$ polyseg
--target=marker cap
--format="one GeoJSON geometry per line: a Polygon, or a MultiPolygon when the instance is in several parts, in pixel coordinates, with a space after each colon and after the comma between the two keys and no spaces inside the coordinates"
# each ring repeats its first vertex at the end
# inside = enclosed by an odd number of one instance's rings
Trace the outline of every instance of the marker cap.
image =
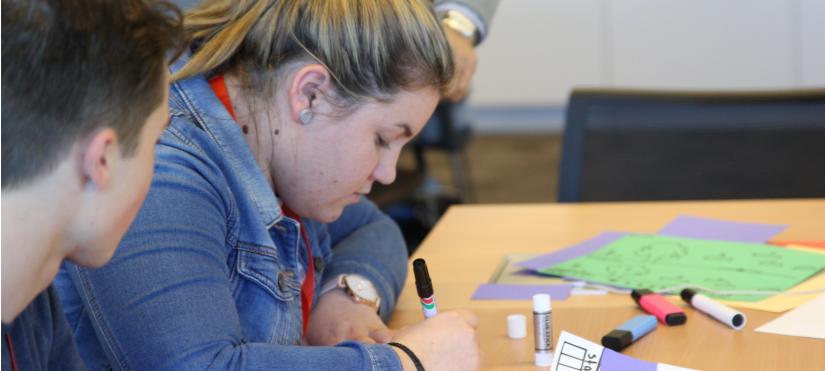
{"type": "Polygon", "coordinates": [[[432,296],[434,292],[432,284],[425,261],[423,259],[419,258],[414,260],[413,265],[413,271],[415,278],[415,282],[418,295],[422,298],[427,298],[432,296]]]}
{"type": "Polygon", "coordinates": [[[507,317],[507,331],[509,339],[522,339],[526,337],[527,331],[526,316],[519,314],[513,314],[508,316],[507,317]]]}
{"type": "Polygon", "coordinates": [[[680,295],[683,300],[684,301],[689,304],[690,304],[693,297],[696,293],[696,291],[692,289],[688,289],[686,288],[681,291],[680,295]]]}
{"type": "Polygon", "coordinates": [[[620,351],[630,345],[633,341],[633,337],[631,332],[626,330],[613,330],[602,338],[601,342],[603,346],[616,351],[620,351]]]}
{"type": "Polygon", "coordinates": [[[680,325],[686,323],[687,318],[685,313],[681,312],[676,312],[678,313],[670,313],[665,316],[665,323],[668,325],[680,325]]]}
{"type": "Polygon", "coordinates": [[[650,294],[654,293],[653,292],[653,291],[646,289],[633,289],[631,293],[631,296],[636,303],[639,304],[639,302],[642,296],[650,294]]]}

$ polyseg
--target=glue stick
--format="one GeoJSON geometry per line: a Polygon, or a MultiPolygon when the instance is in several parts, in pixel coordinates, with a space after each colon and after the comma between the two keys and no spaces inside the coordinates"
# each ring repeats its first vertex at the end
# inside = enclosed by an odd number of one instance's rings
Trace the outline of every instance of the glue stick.
{"type": "Polygon", "coordinates": [[[550,366],[552,362],[553,353],[553,339],[551,311],[551,298],[549,294],[537,294],[533,296],[533,318],[534,330],[535,352],[535,362],[536,366],[550,366]]]}

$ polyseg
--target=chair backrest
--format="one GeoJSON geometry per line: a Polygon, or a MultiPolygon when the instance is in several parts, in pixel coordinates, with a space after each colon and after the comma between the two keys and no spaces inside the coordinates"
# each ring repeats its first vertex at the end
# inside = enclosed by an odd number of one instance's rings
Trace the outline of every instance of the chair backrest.
{"type": "Polygon", "coordinates": [[[558,201],[564,202],[769,198],[794,198],[825,197],[825,89],[772,92],[675,92],[579,89],[573,92],[569,101],[564,134],[558,201]]]}

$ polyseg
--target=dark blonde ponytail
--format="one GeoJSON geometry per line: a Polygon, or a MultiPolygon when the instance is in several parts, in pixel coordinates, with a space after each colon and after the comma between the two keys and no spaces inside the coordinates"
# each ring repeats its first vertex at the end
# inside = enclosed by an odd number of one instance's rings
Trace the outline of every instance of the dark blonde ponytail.
{"type": "Polygon", "coordinates": [[[335,80],[339,92],[344,98],[360,101],[366,98],[381,99],[400,89],[431,86],[443,91],[452,77],[453,67],[449,45],[428,0],[214,0],[205,2],[188,13],[185,18],[185,28],[197,45],[197,50],[186,65],[172,77],[177,80],[212,71],[238,67],[255,81],[272,78],[276,69],[286,63],[303,58],[310,58],[326,66],[335,80]]]}

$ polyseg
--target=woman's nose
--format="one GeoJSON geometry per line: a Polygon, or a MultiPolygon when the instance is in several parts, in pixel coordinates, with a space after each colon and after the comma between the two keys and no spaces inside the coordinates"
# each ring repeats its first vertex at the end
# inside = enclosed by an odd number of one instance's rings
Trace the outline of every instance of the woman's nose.
{"type": "Polygon", "coordinates": [[[389,154],[380,159],[373,172],[373,178],[382,184],[388,185],[394,182],[397,174],[397,161],[401,151],[393,151],[393,154],[389,154]]]}

